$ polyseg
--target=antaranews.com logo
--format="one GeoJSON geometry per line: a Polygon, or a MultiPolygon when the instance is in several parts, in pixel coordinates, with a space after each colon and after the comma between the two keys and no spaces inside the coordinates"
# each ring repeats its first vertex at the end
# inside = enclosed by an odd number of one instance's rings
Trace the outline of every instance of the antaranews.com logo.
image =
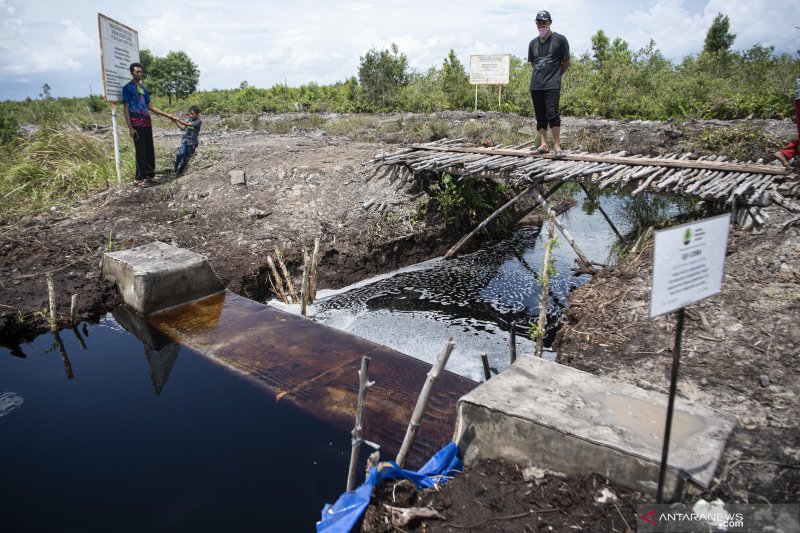
{"type": "Polygon", "coordinates": [[[637,507],[637,531],[654,533],[703,532],[724,532],[729,533],[771,530],[775,532],[800,533],[800,504],[726,504],[718,499],[711,503],[701,500],[694,505],[680,504],[663,504],[641,505],[637,507]]]}

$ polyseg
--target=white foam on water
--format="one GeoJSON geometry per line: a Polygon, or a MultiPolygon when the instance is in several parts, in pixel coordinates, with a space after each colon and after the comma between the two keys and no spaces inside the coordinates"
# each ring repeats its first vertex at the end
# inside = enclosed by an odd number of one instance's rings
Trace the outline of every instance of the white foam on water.
{"type": "MultiPolygon", "coordinates": [[[[435,361],[447,340],[452,338],[455,346],[447,364],[446,370],[480,382],[485,378],[480,354],[487,353],[491,368],[501,371],[509,366],[509,335],[493,323],[479,320],[450,319],[437,313],[425,312],[392,312],[387,310],[367,311],[355,314],[347,310],[328,310],[317,317],[325,324],[388,347],[431,364],[435,361]]],[[[518,357],[534,354],[536,343],[517,334],[516,341],[518,357]]]]}
{"type": "MultiPolygon", "coordinates": [[[[315,304],[309,306],[307,316],[327,325],[380,344],[432,364],[448,339],[452,337],[455,347],[446,369],[477,381],[483,381],[484,375],[481,354],[486,353],[492,368],[502,372],[509,364],[509,337],[507,320],[517,320],[521,329],[525,320],[535,321],[538,317],[539,291],[535,280],[542,268],[545,235],[529,228],[495,248],[485,249],[447,261],[437,258],[364,280],[338,290],[320,290],[315,304]],[[495,311],[491,317],[486,313],[487,305],[495,311]]],[[[559,217],[591,261],[606,262],[614,239],[612,231],[599,212],[588,215],[577,207],[570,214],[559,217]]],[[[576,254],[559,234],[559,244],[554,251],[554,263],[558,274],[551,279],[549,313],[564,307],[570,290],[585,281],[589,276],[574,277],[571,272],[576,254]]],[[[517,333],[516,340],[518,357],[531,356],[535,350],[535,343],[523,334],[517,333]]],[[[299,315],[299,305],[285,305],[273,299],[269,304],[299,315]]],[[[554,361],[556,354],[545,348],[544,357],[554,361]]],[[[604,205],[617,200],[602,199],[604,205]]]]}

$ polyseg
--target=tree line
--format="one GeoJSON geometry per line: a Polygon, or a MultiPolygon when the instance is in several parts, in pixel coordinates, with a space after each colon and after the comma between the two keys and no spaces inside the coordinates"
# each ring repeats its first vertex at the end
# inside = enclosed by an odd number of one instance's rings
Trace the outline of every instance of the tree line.
{"type": "MultiPolygon", "coordinates": [[[[733,50],[736,35],[731,33],[728,16],[719,13],[708,29],[703,50],[676,63],[665,58],[652,40],[641,49],[634,50],[621,38],[609,38],[602,29],[592,36],[592,50],[574,58],[569,71],[563,80],[561,108],[564,115],[627,119],[689,119],[785,118],[794,116],[792,97],[796,76],[800,70],[800,54],[776,54],[774,47],[757,44],[746,50],[733,50]]],[[[358,75],[331,85],[308,84],[292,88],[280,85],[260,90],[244,82],[239,89],[201,92],[188,98],[207,112],[219,114],[285,112],[301,108],[313,112],[377,112],[381,111],[426,112],[473,109],[475,92],[465,68],[452,48],[440,64],[420,73],[411,69],[406,55],[394,43],[387,49],[372,49],[360,57],[358,75]]],[[[479,109],[529,115],[533,113],[529,91],[531,68],[524,58],[512,54],[509,86],[504,87],[500,103],[497,88],[479,87],[477,96],[479,109]]]]}
{"type": "MultiPolygon", "coordinates": [[[[592,50],[572,59],[570,70],[563,79],[561,109],[563,115],[626,119],[690,119],[785,118],[794,116],[792,97],[796,76],[800,70],[800,51],[794,54],[776,54],[774,47],[757,44],[746,50],[733,50],[736,35],[731,33],[728,16],[719,13],[707,31],[703,50],[676,63],[665,58],[653,41],[635,51],[620,37],[611,38],[601,29],[591,37],[592,50]]],[[[393,43],[388,49],[373,48],[359,58],[358,74],[344,81],[324,86],[313,82],[297,87],[277,84],[270,88],[256,88],[244,80],[237,89],[197,91],[200,73],[198,67],[184,51],[170,52],[163,58],[154,56],[149,50],[142,50],[140,57],[146,73],[145,84],[167,109],[196,104],[206,113],[223,115],[273,113],[303,110],[314,112],[431,112],[445,110],[473,110],[475,92],[465,68],[452,48],[440,64],[422,72],[410,69],[408,57],[393,43]]],[[[530,66],[523,57],[511,55],[510,81],[498,103],[498,88],[481,86],[476,93],[480,110],[507,112],[528,116],[533,113],[529,92],[530,66]]],[[[90,110],[97,111],[102,105],[102,100],[90,98],[90,110]]]]}

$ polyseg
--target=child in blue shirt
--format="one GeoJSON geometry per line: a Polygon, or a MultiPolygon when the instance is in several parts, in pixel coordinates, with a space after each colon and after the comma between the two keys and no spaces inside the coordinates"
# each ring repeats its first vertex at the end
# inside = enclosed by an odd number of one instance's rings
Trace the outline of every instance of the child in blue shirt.
{"type": "Polygon", "coordinates": [[[189,108],[189,119],[187,123],[175,117],[172,119],[175,123],[184,133],[182,139],[182,143],[175,160],[173,169],[177,177],[182,175],[186,168],[191,157],[194,153],[199,143],[199,135],[202,122],[199,117],[200,115],[200,109],[194,105],[189,108]]]}

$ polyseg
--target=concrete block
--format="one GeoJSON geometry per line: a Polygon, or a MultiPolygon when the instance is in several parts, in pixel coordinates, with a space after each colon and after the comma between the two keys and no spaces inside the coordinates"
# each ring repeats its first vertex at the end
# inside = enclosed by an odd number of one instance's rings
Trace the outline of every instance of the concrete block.
{"type": "Polygon", "coordinates": [[[245,171],[238,170],[234,170],[229,172],[230,179],[231,185],[246,185],[246,176],[245,171]]]}
{"type": "MultiPolygon", "coordinates": [[[[532,464],[573,475],[595,472],[623,485],[654,494],[657,489],[668,396],[539,359],[526,357],[461,398],[457,408],[456,441],[467,464],[483,458],[504,459],[525,466],[532,464]]],[[[704,487],[708,487],[735,424],[734,417],[678,398],[674,410],[664,494],[668,498],[679,497],[689,479],[704,487]]]]}
{"type": "Polygon", "coordinates": [[[205,256],[160,242],[154,243],[123,251],[104,254],[102,262],[103,277],[118,284],[124,303],[141,315],[146,315],[153,312],[201,298],[224,290],[224,286],[211,268],[205,256]]]}

